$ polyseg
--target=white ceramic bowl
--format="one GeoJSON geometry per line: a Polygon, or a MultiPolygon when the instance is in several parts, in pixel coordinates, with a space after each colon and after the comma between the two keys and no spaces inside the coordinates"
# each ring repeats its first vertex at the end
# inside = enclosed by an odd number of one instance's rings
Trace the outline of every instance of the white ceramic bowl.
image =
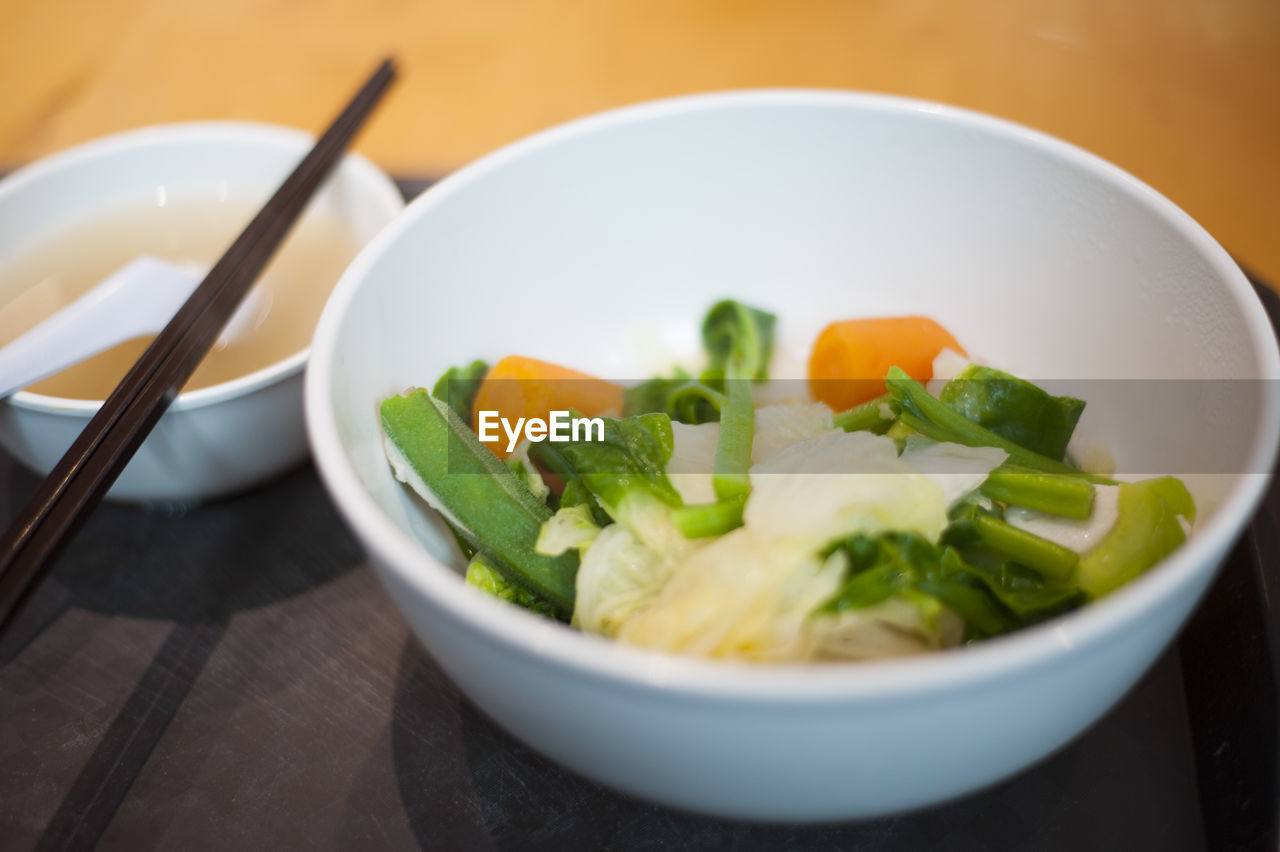
{"type": "MultiPolygon", "coordinates": [[[[358,257],[335,289],[314,339],[305,406],[315,457],[332,496],[364,543],[387,589],[431,654],[478,706],[534,748],[591,778],[657,802],[719,815],[763,820],[828,820],[869,816],[934,803],[995,782],[1055,750],[1096,720],[1132,685],[1179,629],[1261,497],[1280,434],[1277,346],[1261,306],[1235,264],[1201,228],[1152,189],[1087,153],[1025,128],[960,110],[907,100],[835,92],[763,91],[682,98],[611,112],[553,129],[497,152],[432,187],[358,257]],[[693,344],[702,312],[723,295],[776,310],[782,346],[802,351],[830,319],[918,311],[942,320],[973,353],[1031,377],[1252,378],[1248,412],[1213,461],[1221,486],[1192,540],[1162,565],[1098,604],[1021,633],[947,653],[866,664],[760,667],[677,658],[609,643],[490,600],[464,586],[448,536],[434,517],[393,478],[382,455],[377,401],[412,385],[430,385],[447,365],[522,352],[614,378],[643,378],[651,371],[629,335],[693,344]]],[[[1120,463],[1155,431],[1190,453],[1222,443],[1211,422],[1143,423],[1140,409],[1112,436],[1120,463]]]]}
{"type": "MultiPolygon", "coordinates": [[[[42,159],[0,181],[0,262],[75,222],[135,205],[156,203],[158,191],[170,198],[208,199],[211,206],[226,198],[257,198],[263,204],[315,141],[307,133],[277,126],[236,122],[207,122],[148,127],[99,139],[42,159]]],[[[302,374],[309,353],[304,346],[290,357],[236,379],[179,395],[112,488],[110,499],[186,502],[214,498],[257,484],[303,461],[308,451],[302,412],[302,374]]],[[[0,403],[0,443],[25,466],[39,473],[49,472],[101,404],[20,391],[0,403]]],[[[403,210],[403,201],[393,182],[364,157],[348,154],[308,208],[340,219],[362,245],[403,210]]]]}

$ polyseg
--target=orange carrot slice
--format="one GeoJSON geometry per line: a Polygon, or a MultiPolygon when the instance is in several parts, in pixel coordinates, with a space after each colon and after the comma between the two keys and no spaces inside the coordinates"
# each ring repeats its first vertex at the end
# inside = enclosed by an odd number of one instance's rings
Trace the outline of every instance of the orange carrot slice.
{"type": "MultiPolygon", "coordinates": [[[[504,418],[514,429],[519,418],[548,420],[552,411],[573,410],[587,416],[621,413],[624,392],[621,386],[566,367],[526,357],[513,355],[501,359],[486,374],[474,397],[472,409],[472,428],[479,432],[479,415],[480,411],[497,412],[496,417],[504,418]]],[[[500,458],[507,457],[507,435],[503,433],[500,441],[484,442],[500,458]]]]}
{"type": "Polygon", "coordinates": [[[899,366],[913,378],[922,382],[932,379],[933,361],[945,347],[963,355],[967,354],[951,334],[932,319],[919,316],[905,316],[840,321],[827,326],[816,339],[809,361],[809,383],[814,398],[829,405],[834,411],[841,411],[881,395],[888,390],[883,380],[891,366],[899,366]]]}

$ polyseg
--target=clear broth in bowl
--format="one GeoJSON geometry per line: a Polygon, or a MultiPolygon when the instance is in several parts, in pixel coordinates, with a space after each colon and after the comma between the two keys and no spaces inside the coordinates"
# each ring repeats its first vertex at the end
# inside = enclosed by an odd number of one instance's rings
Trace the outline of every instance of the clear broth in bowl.
{"type": "MultiPolygon", "coordinates": [[[[134,206],[91,218],[33,244],[0,263],[0,346],[7,344],[141,254],[207,269],[228,247],[255,213],[261,201],[251,199],[214,201],[205,198],[134,206]]],[[[354,233],[335,217],[313,210],[301,218],[257,282],[251,319],[233,341],[219,340],[182,389],[193,391],[255,372],[306,348],[329,292],[362,245],[354,233]]],[[[131,339],[26,388],[33,392],[58,397],[91,400],[103,400],[152,340],[150,336],[131,339]]]]}

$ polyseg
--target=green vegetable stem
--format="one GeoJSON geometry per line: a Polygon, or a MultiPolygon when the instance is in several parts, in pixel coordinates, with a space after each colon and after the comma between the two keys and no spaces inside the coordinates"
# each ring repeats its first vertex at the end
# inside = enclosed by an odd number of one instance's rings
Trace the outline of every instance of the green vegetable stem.
{"type": "Polygon", "coordinates": [[[979,512],[972,517],[974,529],[983,545],[1015,562],[1036,570],[1050,579],[1061,581],[1070,580],[1081,558],[1076,552],[1057,543],[1018,528],[988,514],[979,512]]]}
{"type": "Polygon", "coordinates": [[[750,493],[749,475],[754,429],[754,409],[753,396],[749,380],[731,376],[727,381],[727,402],[721,412],[720,428],[714,461],[712,481],[715,494],[721,500],[744,498],[750,493]]]}
{"type": "Polygon", "coordinates": [[[720,430],[714,461],[712,483],[716,496],[721,500],[744,499],[750,493],[749,471],[754,429],[754,406],[751,382],[767,380],[773,347],[773,332],[777,318],[772,314],[729,299],[716,304],[708,311],[702,326],[702,336],[709,363],[704,382],[722,376],[726,399],[720,410],[720,430]]]}
{"type": "Polygon", "coordinates": [[[892,398],[889,394],[885,394],[833,415],[833,425],[847,432],[858,431],[869,431],[883,435],[893,424],[895,419],[892,413],[886,410],[892,398]]]}
{"type": "Polygon", "coordinates": [[[742,519],[746,501],[746,497],[737,497],[705,504],[686,505],[673,511],[673,520],[676,526],[686,538],[702,538],[722,535],[742,525],[742,519]]]}
{"type": "Polygon", "coordinates": [[[1068,518],[1080,520],[1088,519],[1091,515],[1095,494],[1094,486],[1080,477],[1052,474],[1005,464],[992,471],[979,490],[986,496],[1003,503],[1024,507],[1068,518]]]}

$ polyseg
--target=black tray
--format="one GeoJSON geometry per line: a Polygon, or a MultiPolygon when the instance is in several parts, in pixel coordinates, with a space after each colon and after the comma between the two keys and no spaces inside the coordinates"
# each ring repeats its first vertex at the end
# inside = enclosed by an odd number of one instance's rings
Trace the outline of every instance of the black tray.
{"type": "MultiPolygon", "coordinates": [[[[1277,602],[1280,598],[1280,488],[1273,489],[1189,626],[1134,689],[1095,726],[1049,759],[991,789],[924,811],[866,822],[821,826],[754,825],[710,819],[665,809],[603,789],[545,760],[503,733],[459,694],[403,626],[308,465],[252,493],[184,513],[105,504],[91,518],[0,643],[0,848],[300,848],[609,848],[1126,849],[1277,848],[1278,674],[1277,602]]],[[[0,455],[0,521],[14,517],[37,480],[0,455]]],[[[1274,323],[1280,320],[1280,299],[1256,283],[1274,323]]]]}

